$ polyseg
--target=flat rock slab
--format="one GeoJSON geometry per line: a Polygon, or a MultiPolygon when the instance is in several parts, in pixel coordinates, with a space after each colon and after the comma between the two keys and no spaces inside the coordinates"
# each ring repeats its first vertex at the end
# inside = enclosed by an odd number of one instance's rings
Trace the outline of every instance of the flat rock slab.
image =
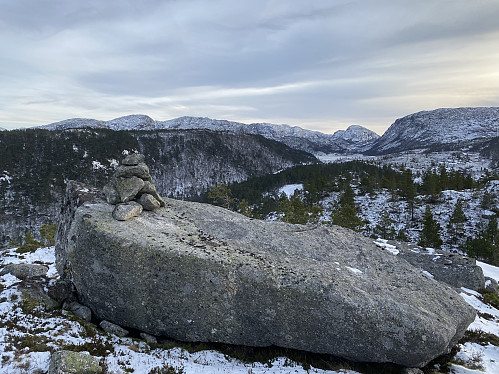
{"type": "MultiPolygon", "coordinates": [[[[357,361],[391,362],[411,367],[419,367],[447,351],[457,342],[474,318],[476,312],[450,287],[428,277],[405,261],[374,245],[373,241],[349,230],[337,227],[292,225],[284,223],[253,220],[236,213],[209,205],[165,199],[167,206],[123,223],[112,218],[113,206],[94,201],[62,214],[56,249],[57,264],[60,274],[70,274],[81,302],[90,307],[97,317],[158,336],[166,336],[185,341],[219,342],[252,346],[277,346],[334,355],[357,361]]],[[[64,204],[74,209],[78,204],[64,204]]]]}
{"type": "Polygon", "coordinates": [[[48,267],[43,265],[35,264],[8,264],[0,271],[0,275],[8,274],[9,273],[14,276],[22,280],[44,276],[48,271],[48,267]]]}

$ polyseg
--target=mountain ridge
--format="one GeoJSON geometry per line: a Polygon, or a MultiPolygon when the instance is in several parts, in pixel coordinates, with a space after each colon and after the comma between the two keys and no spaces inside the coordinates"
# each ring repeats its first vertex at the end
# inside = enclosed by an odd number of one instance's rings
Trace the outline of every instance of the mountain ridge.
{"type": "Polygon", "coordinates": [[[215,131],[230,131],[234,133],[260,135],[272,140],[279,141],[291,147],[314,154],[323,153],[357,153],[365,150],[380,136],[374,132],[359,125],[353,125],[345,130],[339,130],[333,134],[327,134],[317,131],[305,129],[298,126],[282,125],[267,123],[254,123],[248,124],[225,120],[220,120],[203,117],[195,117],[185,116],[163,121],[157,121],[146,115],[136,114],[116,118],[109,121],[101,121],[93,119],[75,118],[36,127],[48,130],[61,130],[86,127],[95,128],[108,128],[113,130],[138,131],[163,130],[180,130],[203,129],[215,131]]]}
{"type": "Polygon", "coordinates": [[[460,108],[442,108],[414,113],[397,119],[382,136],[360,125],[351,125],[345,130],[338,130],[333,135],[283,124],[259,123],[246,124],[227,120],[220,120],[203,117],[194,117],[186,116],[164,121],[157,121],[146,115],[130,115],[106,121],[78,118],[66,120],[38,127],[49,130],[60,130],[86,127],[128,131],[185,130],[204,129],[214,131],[226,131],[238,134],[247,134],[260,135],[268,139],[281,142],[292,148],[311,153],[317,156],[332,153],[377,155],[395,153],[411,150],[427,150],[452,149],[474,143],[487,141],[499,136],[499,107],[464,107],[460,108]]]}
{"type": "Polygon", "coordinates": [[[479,140],[487,140],[499,136],[499,107],[463,107],[461,108],[441,108],[430,111],[422,111],[405,116],[396,120],[379,139],[377,139],[367,153],[372,154],[384,154],[417,149],[434,149],[438,147],[447,147],[479,140]]]}

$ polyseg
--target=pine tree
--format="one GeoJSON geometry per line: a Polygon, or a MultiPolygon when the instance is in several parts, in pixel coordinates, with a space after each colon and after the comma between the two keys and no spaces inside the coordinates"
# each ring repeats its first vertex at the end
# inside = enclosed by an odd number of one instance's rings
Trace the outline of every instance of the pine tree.
{"type": "Polygon", "coordinates": [[[355,206],[354,197],[355,199],[355,193],[353,189],[350,185],[347,185],[344,190],[339,200],[340,205],[342,206],[346,205],[355,206]]]}
{"type": "Polygon", "coordinates": [[[232,207],[233,201],[230,188],[225,184],[217,184],[217,186],[213,186],[208,193],[208,198],[211,199],[212,203],[215,205],[221,206],[227,209],[229,209],[232,207]]]}
{"type": "Polygon", "coordinates": [[[395,239],[397,233],[393,225],[394,222],[390,217],[389,213],[385,210],[381,213],[381,219],[375,227],[373,231],[378,237],[385,239],[395,239]]]}
{"type": "Polygon", "coordinates": [[[333,224],[351,229],[358,232],[362,230],[364,223],[361,219],[357,214],[355,203],[355,193],[350,184],[345,185],[343,193],[340,196],[337,209],[333,213],[331,217],[333,224]]]}
{"type": "Polygon", "coordinates": [[[313,205],[308,207],[301,198],[299,193],[295,192],[295,194],[289,199],[282,199],[279,210],[282,215],[281,220],[289,223],[298,224],[317,223],[322,213],[322,209],[320,207],[313,205]]]}
{"type": "Polygon", "coordinates": [[[237,211],[241,214],[242,214],[248,217],[252,217],[253,215],[252,209],[249,205],[248,201],[245,199],[244,199],[240,201],[237,207],[237,211]]]}
{"type": "Polygon", "coordinates": [[[44,244],[49,246],[53,246],[55,243],[55,236],[57,229],[57,224],[43,224],[40,229],[39,231],[44,244]]]}
{"type": "Polygon", "coordinates": [[[336,225],[351,229],[352,230],[360,232],[364,224],[364,223],[357,215],[356,209],[354,206],[346,204],[348,205],[341,206],[338,210],[336,210],[332,216],[332,223],[336,225]]]}
{"type": "Polygon", "coordinates": [[[499,231],[497,225],[497,217],[493,215],[490,219],[486,229],[479,233],[474,239],[468,238],[463,248],[469,257],[473,257],[496,266],[499,266],[499,231]]]}
{"type": "Polygon", "coordinates": [[[462,199],[458,199],[454,208],[454,210],[450,218],[448,223],[447,230],[449,237],[449,242],[453,244],[458,243],[459,239],[464,236],[464,222],[466,221],[466,217],[463,210],[463,204],[462,199]]]}
{"type": "Polygon", "coordinates": [[[429,204],[428,206],[427,204],[423,220],[423,228],[420,234],[420,239],[418,245],[425,247],[441,248],[442,242],[440,235],[440,226],[436,220],[434,220],[429,204]]]}

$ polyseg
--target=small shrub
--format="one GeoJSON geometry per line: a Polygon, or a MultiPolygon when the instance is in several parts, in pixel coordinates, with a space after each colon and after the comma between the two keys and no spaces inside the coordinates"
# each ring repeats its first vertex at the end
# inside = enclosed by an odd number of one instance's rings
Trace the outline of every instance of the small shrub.
{"type": "Polygon", "coordinates": [[[483,301],[488,304],[492,306],[497,309],[499,309],[499,295],[498,295],[494,293],[485,293],[481,296],[483,296],[483,301]]]}
{"type": "Polygon", "coordinates": [[[176,367],[168,366],[169,365],[161,367],[156,367],[150,370],[148,374],[185,374],[184,368],[182,366],[177,368],[176,367]]]}
{"type": "Polygon", "coordinates": [[[53,223],[55,224],[43,224],[40,230],[39,231],[42,239],[45,245],[53,246],[55,243],[55,236],[57,229],[57,224],[53,223]]]}
{"type": "Polygon", "coordinates": [[[98,337],[94,337],[90,342],[78,345],[74,344],[68,344],[63,346],[62,349],[77,352],[88,352],[94,356],[107,356],[110,352],[114,352],[114,346],[106,340],[98,337]]]}
{"type": "Polygon", "coordinates": [[[482,345],[493,344],[491,345],[499,346],[499,337],[490,333],[486,333],[480,330],[467,330],[463,338],[458,342],[461,344],[468,342],[476,343],[482,345]]]}
{"type": "Polygon", "coordinates": [[[23,245],[17,248],[16,252],[21,254],[23,253],[34,252],[43,245],[42,243],[34,239],[33,235],[28,231],[27,230],[25,239],[23,245]]]}
{"type": "Polygon", "coordinates": [[[23,293],[22,296],[22,300],[20,304],[21,310],[22,310],[24,314],[29,315],[29,314],[33,315],[34,314],[36,309],[40,306],[40,303],[36,300],[30,297],[27,293],[23,293]]]}

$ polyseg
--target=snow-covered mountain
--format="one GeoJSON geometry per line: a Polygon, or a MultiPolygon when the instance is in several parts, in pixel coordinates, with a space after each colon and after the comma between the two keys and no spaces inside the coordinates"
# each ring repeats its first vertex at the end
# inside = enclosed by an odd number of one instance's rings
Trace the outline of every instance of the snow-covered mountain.
{"type": "Polygon", "coordinates": [[[357,125],[351,125],[345,130],[341,130],[337,131],[333,134],[333,138],[346,149],[359,149],[360,151],[364,151],[370,148],[376,140],[380,138],[380,136],[371,130],[361,126],[357,125]]]}
{"type": "Polygon", "coordinates": [[[146,115],[131,115],[107,121],[100,121],[92,119],[70,119],[39,127],[50,130],[60,130],[85,127],[98,128],[109,128],[113,130],[156,130],[165,129],[178,130],[207,129],[213,131],[227,131],[244,134],[256,134],[272,140],[279,141],[293,148],[306,151],[314,154],[323,153],[358,153],[366,150],[380,136],[372,131],[357,125],[351,126],[346,130],[341,130],[333,134],[326,134],[316,131],[308,130],[297,126],[281,125],[266,123],[257,123],[247,124],[225,120],[219,120],[202,117],[182,117],[165,121],[156,121],[146,115]]]}
{"type": "Polygon", "coordinates": [[[50,130],[62,130],[82,128],[106,128],[106,122],[93,119],[81,118],[71,118],[73,119],[68,119],[50,124],[37,127],[35,128],[50,130]]]}
{"type": "Polygon", "coordinates": [[[0,131],[7,131],[7,129],[0,127],[0,131]]]}
{"type": "Polygon", "coordinates": [[[358,125],[353,125],[345,130],[340,130],[331,135],[294,126],[260,123],[247,124],[225,120],[220,120],[203,117],[181,117],[165,121],[157,121],[146,115],[131,115],[114,119],[110,121],[101,121],[93,119],[70,119],[40,127],[51,130],[87,127],[96,128],[108,128],[114,130],[159,130],[163,129],[178,130],[207,129],[213,131],[228,131],[241,134],[254,134],[283,143],[291,147],[317,155],[334,153],[349,154],[361,153],[374,154],[387,154],[410,150],[425,149],[436,151],[444,149],[460,149],[471,142],[488,140],[499,136],[499,107],[477,107],[473,108],[443,108],[430,111],[422,111],[396,120],[381,137],[372,131],[358,125]]]}
{"type": "Polygon", "coordinates": [[[372,146],[368,153],[373,154],[383,154],[414,149],[434,149],[451,145],[455,145],[459,150],[459,145],[472,141],[489,139],[499,136],[499,107],[477,107],[473,108],[443,108],[431,111],[422,111],[396,120],[384,134],[372,146]]]}

